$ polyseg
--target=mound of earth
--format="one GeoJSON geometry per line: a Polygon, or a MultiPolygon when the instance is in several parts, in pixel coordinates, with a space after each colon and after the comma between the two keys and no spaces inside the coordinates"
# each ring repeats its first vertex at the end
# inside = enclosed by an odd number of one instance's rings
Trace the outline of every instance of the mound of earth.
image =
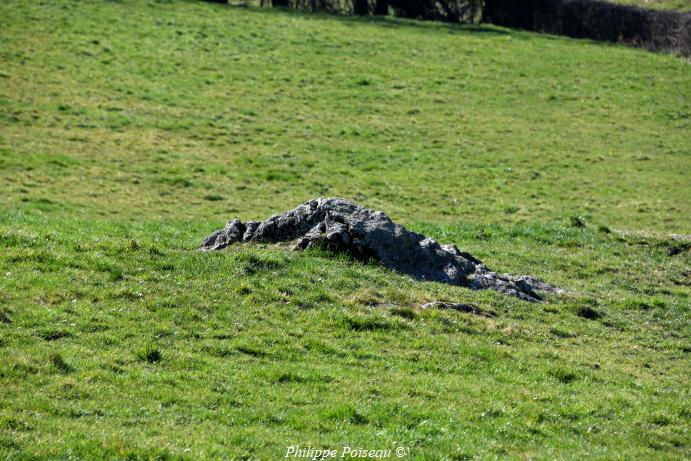
{"type": "Polygon", "coordinates": [[[356,258],[377,260],[384,266],[400,273],[407,274],[419,280],[434,281],[462,286],[477,290],[490,289],[528,301],[538,301],[543,299],[541,293],[548,292],[558,293],[562,291],[552,285],[530,276],[516,276],[508,274],[499,274],[490,270],[479,260],[468,253],[460,251],[453,245],[441,245],[431,238],[407,230],[402,226],[395,223],[381,211],[373,211],[350,201],[338,198],[318,198],[307,202],[292,210],[273,216],[262,222],[233,220],[222,229],[205,238],[201,246],[202,250],[219,250],[238,242],[260,242],[264,243],[295,242],[295,249],[305,249],[317,244],[334,251],[345,251],[356,258]]]}

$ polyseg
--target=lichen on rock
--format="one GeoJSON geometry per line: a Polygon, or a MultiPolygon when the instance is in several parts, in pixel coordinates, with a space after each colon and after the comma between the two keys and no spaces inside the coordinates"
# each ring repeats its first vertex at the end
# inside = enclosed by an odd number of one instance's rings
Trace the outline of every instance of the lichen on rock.
{"type": "Polygon", "coordinates": [[[344,251],[356,258],[372,259],[397,272],[409,275],[419,280],[434,281],[480,290],[490,289],[528,301],[538,301],[543,299],[542,292],[560,293],[559,289],[538,279],[528,276],[517,276],[490,271],[480,260],[452,245],[441,245],[431,238],[407,230],[380,211],[373,211],[350,201],[338,198],[318,198],[304,203],[292,210],[273,216],[262,222],[250,221],[244,223],[237,219],[229,222],[225,227],[205,238],[201,245],[202,250],[219,250],[238,242],[261,242],[265,243],[294,242],[296,249],[305,249],[315,245],[320,245],[335,251],[344,251]]]}

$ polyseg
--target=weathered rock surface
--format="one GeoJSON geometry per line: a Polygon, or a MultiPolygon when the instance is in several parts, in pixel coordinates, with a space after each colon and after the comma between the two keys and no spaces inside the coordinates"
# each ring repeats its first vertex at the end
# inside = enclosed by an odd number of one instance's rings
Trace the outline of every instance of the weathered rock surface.
{"type": "Polygon", "coordinates": [[[553,286],[530,276],[516,276],[492,272],[480,261],[468,253],[460,251],[453,245],[441,245],[431,238],[407,230],[402,226],[395,223],[381,211],[373,211],[347,200],[336,198],[319,198],[307,202],[292,210],[271,217],[264,222],[252,221],[244,223],[236,219],[206,238],[201,245],[202,250],[219,250],[238,242],[295,242],[295,249],[305,249],[315,245],[322,245],[334,251],[345,251],[357,258],[372,258],[389,268],[401,273],[410,275],[419,280],[435,281],[477,289],[491,289],[529,301],[538,301],[542,299],[541,292],[562,292],[553,286]]]}

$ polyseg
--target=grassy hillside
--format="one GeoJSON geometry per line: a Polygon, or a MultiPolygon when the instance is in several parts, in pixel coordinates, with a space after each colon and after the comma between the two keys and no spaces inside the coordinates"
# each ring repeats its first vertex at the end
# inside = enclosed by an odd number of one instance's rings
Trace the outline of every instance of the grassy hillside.
{"type": "Polygon", "coordinates": [[[671,9],[683,11],[691,11],[691,2],[688,0],[609,0],[618,3],[637,6],[646,8],[667,9],[671,9]]]}
{"type": "Polygon", "coordinates": [[[414,22],[342,19],[183,2],[48,2],[33,6],[24,2],[3,2],[2,11],[2,181],[9,193],[1,209],[44,209],[49,215],[134,220],[165,216],[221,222],[234,215],[259,218],[318,195],[344,195],[390,212],[396,219],[484,223],[546,221],[577,214],[619,229],[689,233],[691,212],[688,189],[691,88],[688,63],[671,56],[653,56],[643,51],[491,28],[465,28],[414,22]]]}
{"type": "Polygon", "coordinates": [[[689,441],[689,242],[670,235],[691,233],[690,143],[691,85],[688,63],[678,58],[621,47],[486,27],[463,27],[389,19],[355,19],[222,6],[200,2],[86,1],[0,3],[0,434],[0,458],[277,459],[292,445],[326,448],[404,449],[405,459],[678,459],[691,456],[689,441]],[[249,246],[213,254],[196,252],[199,240],[231,218],[263,218],[319,195],[344,196],[385,211],[405,225],[475,254],[496,270],[533,274],[574,293],[533,305],[497,294],[415,281],[378,267],[322,252],[293,253],[269,246],[249,246]],[[432,299],[473,303],[488,315],[416,309],[432,299]]]}

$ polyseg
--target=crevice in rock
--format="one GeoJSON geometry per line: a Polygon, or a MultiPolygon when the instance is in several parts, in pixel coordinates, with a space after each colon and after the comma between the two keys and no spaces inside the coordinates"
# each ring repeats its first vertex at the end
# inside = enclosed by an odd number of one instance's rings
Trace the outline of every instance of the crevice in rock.
{"type": "Polygon", "coordinates": [[[345,251],[357,258],[377,260],[386,267],[419,280],[434,281],[455,285],[465,286],[477,290],[490,289],[528,301],[541,301],[544,293],[562,293],[560,289],[534,277],[499,274],[490,270],[478,259],[466,252],[459,251],[454,245],[441,245],[431,238],[407,230],[380,211],[373,211],[350,201],[338,198],[318,198],[304,203],[292,210],[273,216],[262,222],[254,221],[243,223],[238,219],[231,221],[223,228],[206,237],[200,247],[204,250],[220,250],[238,242],[261,242],[266,243],[295,242],[294,249],[305,249],[318,245],[334,251],[345,251]]]}

